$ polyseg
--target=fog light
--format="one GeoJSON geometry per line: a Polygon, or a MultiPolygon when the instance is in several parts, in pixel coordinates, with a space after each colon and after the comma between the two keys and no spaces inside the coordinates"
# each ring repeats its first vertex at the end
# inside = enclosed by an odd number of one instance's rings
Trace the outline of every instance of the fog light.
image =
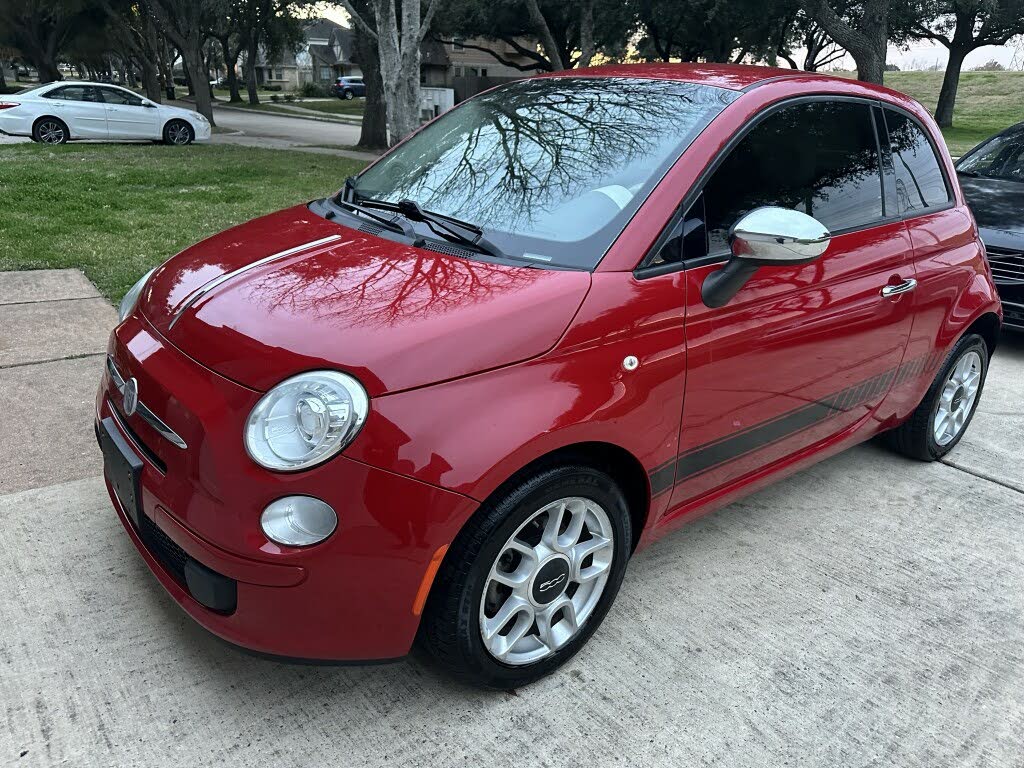
{"type": "Polygon", "coordinates": [[[261,527],[268,538],[277,543],[289,546],[309,546],[325,540],[333,533],[337,524],[337,515],[327,503],[315,498],[306,496],[289,496],[277,500],[266,507],[261,517],[261,527]]]}

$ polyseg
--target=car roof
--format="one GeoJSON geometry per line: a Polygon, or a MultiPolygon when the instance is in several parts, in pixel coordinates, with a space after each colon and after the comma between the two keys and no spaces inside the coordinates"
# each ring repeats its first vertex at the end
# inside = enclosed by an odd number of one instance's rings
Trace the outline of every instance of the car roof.
{"type": "MultiPolygon", "coordinates": [[[[735,64],[691,63],[654,63],[650,64],[614,64],[582,69],[545,73],[539,76],[613,77],[672,80],[682,82],[702,84],[739,91],[748,90],[765,82],[791,79],[810,85],[817,84],[828,86],[850,81],[849,79],[830,74],[775,67],[735,64]]],[[[881,92],[892,93],[888,88],[860,83],[881,92]]]]}

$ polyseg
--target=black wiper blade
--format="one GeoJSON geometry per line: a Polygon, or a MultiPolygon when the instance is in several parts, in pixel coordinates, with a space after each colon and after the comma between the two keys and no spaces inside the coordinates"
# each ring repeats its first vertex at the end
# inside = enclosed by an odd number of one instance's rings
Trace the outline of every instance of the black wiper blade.
{"type": "Polygon", "coordinates": [[[415,243],[421,242],[421,239],[414,229],[409,223],[397,218],[391,218],[381,215],[370,209],[370,206],[346,200],[339,195],[334,201],[335,205],[349,211],[356,212],[378,222],[392,231],[405,235],[415,243]]]}
{"type": "Polygon", "coordinates": [[[440,236],[486,253],[497,258],[509,258],[500,249],[486,238],[482,229],[474,224],[441,214],[426,210],[413,200],[402,200],[397,203],[372,199],[362,199],[361,206],[396,212],[411,221],[426,223],[434,232],[440,236]],[[469,232],[473,236],[468,236],[464,232],[469,232]]]}

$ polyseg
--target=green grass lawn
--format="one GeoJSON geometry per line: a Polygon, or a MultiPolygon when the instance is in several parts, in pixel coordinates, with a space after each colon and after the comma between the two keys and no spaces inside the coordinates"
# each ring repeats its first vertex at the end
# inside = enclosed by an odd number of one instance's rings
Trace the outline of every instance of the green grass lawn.
{"type": "MultiPolygon", "coordinates": [[[[1024,72],[962,72],[954,114],[953,127],[942,132],[953,156],[960,156],[984,139],[1015,123],[1024,121],[1024,72]]],[[[930,112],[934,113],[943,77],[943,72],[886,72],[885,84],[920,101],[930,112]]]]}
{"type": "Polygon", "coordinates": [[[194,145],[185,148],[145,145],[71,145],[49,148],[33,144],[4,145],[0,165],[0,198],[3,202],[0,229],[0,270],[80,267],[109,299],[117,301],[141,274],[191,244],[228,227],[260,215],[332,193],[340,187],[345,177],[358,171],[364,164],[356,160],[305,153],[230,146],[194,145]]]}

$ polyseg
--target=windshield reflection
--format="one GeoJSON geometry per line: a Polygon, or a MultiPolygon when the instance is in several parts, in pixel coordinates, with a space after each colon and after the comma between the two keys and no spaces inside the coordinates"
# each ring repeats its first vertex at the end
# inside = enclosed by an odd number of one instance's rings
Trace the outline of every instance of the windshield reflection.
{"type": "Polygon", "coordinates": [[[487,229],[489,237],[507,253],[543,263],[593,267],[666,170],[705,126],[739,94],[714,87],[662,80],[606,78],[553,77],[513,83],[470,100],[427,127],[362,174],[358,180],[359,195],[391,201],[413,200],[426,209],[475,223],[487,229]]]}

